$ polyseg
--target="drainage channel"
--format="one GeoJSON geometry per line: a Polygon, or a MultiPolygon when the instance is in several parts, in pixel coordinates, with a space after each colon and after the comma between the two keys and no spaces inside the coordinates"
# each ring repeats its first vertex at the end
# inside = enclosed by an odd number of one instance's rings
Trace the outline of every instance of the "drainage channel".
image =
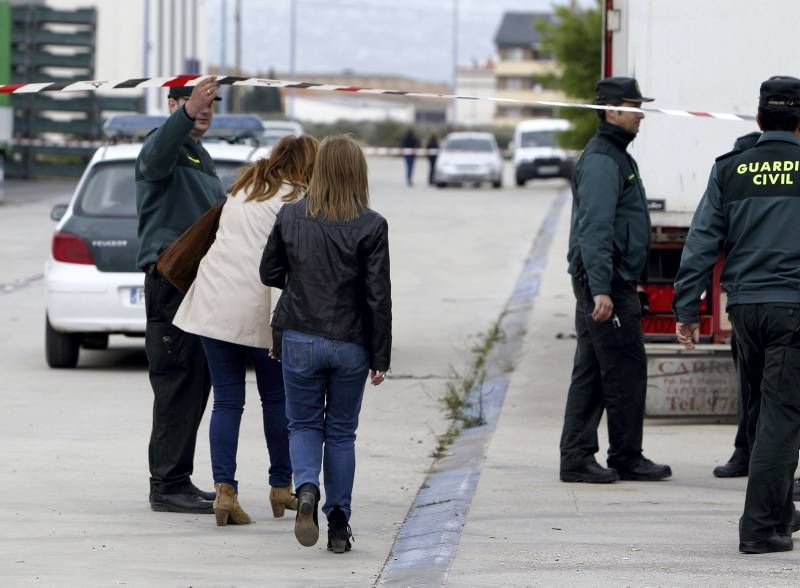
{"type": "Polygon", "coordinates": [[[518,357],[524,338],[528,318],[539,290],[550,246],[557,228],[560,211],[567,200],[566,191],[562,191],[554,200],[541,225],[520,276],[501,316],[499,327],[505,336],[493,346],[485,364],[486,378],[481,385],[474,387],[468,396],[467,416],[477,416],[480,409],[485,424],[463,430],[450,448],[447,456],[437,461],[417,494],[404,523],[400,528],[387,561],[374,585],[423,586],[442,586],[453,563],[467,514],[476,489],[489,442],[497,424],[511,376],[508,369],[509,359],[518,357]]]}

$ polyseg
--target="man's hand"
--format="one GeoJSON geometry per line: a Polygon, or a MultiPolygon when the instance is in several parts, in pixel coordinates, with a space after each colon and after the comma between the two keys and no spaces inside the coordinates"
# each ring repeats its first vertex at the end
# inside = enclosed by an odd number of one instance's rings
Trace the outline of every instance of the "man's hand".
{"type": "Polygon", "coordinates": [[[614,304],[610,296],[605,294],[601,294],[593,297],[595,307],[592,313],[593,320],[597,322],[603,322],[610,319],[614,310],[614,304]]]}
{"type": "Polygon", "coordinates": [[[208,108],[210,108],[217,95],[219,85],[213,76],[202,78],[194,88],[191,95],[184,106],[187,115],[192,119],[196,118],[199,113],[208,108]]]}
{"type": "Polygon", "coordinates": [[[381,384],[384,381],[386,372],[381,371],[371,370],[370,373],[370,377],[372,385],[377,386],[381,384]]]}
{"type": "Polygon", "coordinates": [[[685,324],[687,323],[676,322],[676,333],[678,342],[682,344],[686,349],[690,350],[694,349],[695,344],[699,342],[699,324],[697,323],[685,324]]]}

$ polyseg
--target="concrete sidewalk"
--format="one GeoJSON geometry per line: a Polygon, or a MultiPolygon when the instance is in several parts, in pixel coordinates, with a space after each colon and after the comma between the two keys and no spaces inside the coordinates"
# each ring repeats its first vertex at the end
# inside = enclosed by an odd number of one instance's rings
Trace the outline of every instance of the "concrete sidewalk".
{"type": "MultiPolygon", "coordinates": [[[[712,466],[730,455],[735,426],[652,420],[645,424],[644,453],[654,461],[671,464],[674,476],[660,483],[620,482],[609,485],[565,484],[558,480],[559,440],[575,340],[556,336],[572,330],[573,301],[565,265],[570,207],[563,207],[557,235],[550,250],[546,273],[531,315],[526,336],[485,461],[447,582],[451,586],[795,586],[800,583],[800,552],[751,556],[739,555],[737,526],[744,499],[745,479],[720,480],[711,475],[712,466]]],[[[601,463],[607,443],[603,424],[601,428],[601,463]]]]}

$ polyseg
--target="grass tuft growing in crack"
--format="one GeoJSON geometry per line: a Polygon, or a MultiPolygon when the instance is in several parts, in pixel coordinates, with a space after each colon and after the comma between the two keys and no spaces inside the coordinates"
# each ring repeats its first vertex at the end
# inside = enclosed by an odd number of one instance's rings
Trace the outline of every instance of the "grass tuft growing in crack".
{"type": "Polygon", "coordinates": [[[473,360],[467,374],[461,374],[451,366],[450,371],[450,379],[446,384],[446,392],[440,401],[443,409],[451,423],[448,431],[439,437],[437,446],[432,455],[436,459],[442,458],[463,429],[468,429],[486,424],[483,405],[483,389],[486,378],[486,362],[491,351],[495,345],[505,339],[505,332],[499,327],[505,315],[505,310],[481,341],[472,348],[473,360]],[[476,410],[470,410],[474,407],[467,399],[472,391],[477,386],[480,390],[477,400],[476,410]]]}

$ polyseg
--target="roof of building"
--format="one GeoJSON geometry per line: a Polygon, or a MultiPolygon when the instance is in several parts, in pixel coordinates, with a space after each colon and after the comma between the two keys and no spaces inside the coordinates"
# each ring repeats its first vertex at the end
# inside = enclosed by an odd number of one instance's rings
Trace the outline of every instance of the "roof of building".
{"type": "Polygon", "coordinates": [[[542,20],[549,21],[553,21],[553,13],[519,12],[508,12],[504,14],[503,19],[495,36],[495,44],[500,47],[516,46],[529,47],[534,47],[540,43],[540,34],[537,26],[537,22],[542,20]]]}

